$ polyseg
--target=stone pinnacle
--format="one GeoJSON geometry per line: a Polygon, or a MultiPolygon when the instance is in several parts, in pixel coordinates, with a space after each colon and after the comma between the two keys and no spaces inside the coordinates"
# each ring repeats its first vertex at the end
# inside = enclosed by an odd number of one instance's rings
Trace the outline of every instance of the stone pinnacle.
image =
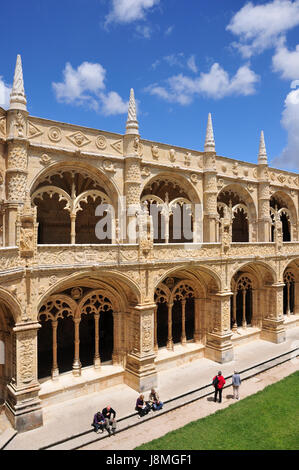
{"type": "Polygon", "coordinates": [[[9,109],[16,109],[20,110],[27,111],[27,107],[26,106],[27,102],[25,93],[24,88],[23,74],[22,67],[21,56],[17,55],[16,65],[15,70],[13,85],[10,97],[10,105],[9,109]]]}
{"type": "Polygon", "coordinates": [[[267,158],[266,146],[265,145],[264,133],[265,132],[261,131],[259,148],[258,163],[259,164],[266,164],[268,163],[267,158]]]}
{"type": "Polygon", "coordinates": [[[135,101],[134,92],[133,88],[131,88],[130,93],[129,105],[128,110],[128,116],[126,126],[126,135],[131,134],[139,135],[139,127],[137,119],[136,105],[135,101]]]}
{"type": "Polygon", "coordinates": [[[209,113],[208,118],[206,133],[206,135],[204,147],[204,151],[207,152],[215,152],[215,143],[213,129],[211,114],[212,113],[209,113]]]}

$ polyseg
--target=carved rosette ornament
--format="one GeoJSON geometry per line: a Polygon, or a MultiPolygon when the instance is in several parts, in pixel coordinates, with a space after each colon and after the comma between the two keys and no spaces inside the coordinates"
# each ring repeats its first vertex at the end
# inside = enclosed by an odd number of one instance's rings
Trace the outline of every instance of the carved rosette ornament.
{"type": "Polygon", "coordinates": [[[62,137],[62,135],[61,130],[57,127],[51,127],[48,132],[48,136],[51,141],[55,142],[55,143],[60,141],[62,137]]]}
{"type": "Polygon", "coordinates": [[[107,142],[105,137],[103,135],[99,135],[99,137],[98,135],[95,141],[97,148],[101,150],[105,150],[107,146],[107,142]]]}

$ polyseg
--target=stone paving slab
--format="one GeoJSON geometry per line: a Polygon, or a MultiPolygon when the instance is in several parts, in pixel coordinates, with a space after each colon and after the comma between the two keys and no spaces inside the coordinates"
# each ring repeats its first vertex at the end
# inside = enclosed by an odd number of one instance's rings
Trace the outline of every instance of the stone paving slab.
{"type": "MultiPolygon", "coordinates": [[[[96,411],[109,403],[117,412],[117,419],[133,414],[138,393],[126,385],[121,384],[100,392],[84,396],[44,408],[44,426],[34,430],[19,434],[7,445],[6,450],[37,449],[43,447],[91,429],[91,422],[96,411]]],[[[286,331],[286,343],[276,344],[260,340],[235,347],[235,360],[221,365],[205,358],[171,369],[160,372],[158,378],[158,388],[161,399],[165,401],[187,392],[211,383],[213,376],[221,369],[224,376],[230,376],[235,369],[243,370],[256,364],[294,349],[299,346],[299,326],[286,331]]]]}
{"type": "MultiPolygon", "coordinates": [[[[161,437],[170,432],[180,428],[192,422],[205,417],[229,406],[233,405],[237,402],[233,398],[231,386],[223,392],[222,403],[214,403],[213,397],[205,397],[194,403],[182,406],[179,413],[175,410],[155,418],[154,423],[150,421],[144,422],[138,426],[138,431],[128,430],[109,438],[105,439],[82,446],[79,450],[101,450],[108,451],[127,450],[132,450],[145,443],[161,437]]],[[[299,361],[293,362],[288,360],[288,362],[277,366],[270,370],[263,372],[259,377],[258,384],[255,376],[242,383],[240,390],[240,400],[255,393],[293,373],[299,369],[299,361]]]]}

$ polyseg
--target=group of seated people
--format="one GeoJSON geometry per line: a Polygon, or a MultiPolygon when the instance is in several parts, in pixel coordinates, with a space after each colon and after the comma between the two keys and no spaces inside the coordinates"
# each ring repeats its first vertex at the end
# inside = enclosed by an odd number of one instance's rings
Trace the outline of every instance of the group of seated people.
{"type": "Polygon", "coordinates": [[[151,410],[156,411],[161,410],[163,406],[163,402],[161,401],[160,401],[158,393],[153,389],[151,389],[151,393],[150,391],[148,402],[144,400],[144,395],[142,394],[139,396],[136,402],[135,410],[137,411],[140,418],[144,416],[150,412],[151,410]]]}
{"type": "MultiPolygon", "coordinates": [[[[105,428],[110,436],[115,435],[116,429],[116,413],[114,409],[108,404],[102,411],[98,411],[94,416],[92,425],[96,433],[103,433],[105,428]]],[[[137,411],[140,418],[148,414],[151,410],[156,411],[161,410],[164,402],[160,401],[158,393],[153,389],[151,390],[148,401],[144,401],[144,395],[140,395],[137,400],[135,410],[137,411]]]]}
{"type": "Polygon", "coordinates": [[[95,432],[99,433],[103,433],[105,428],[110,436],[115,434],[116,428],[116,413],[114,409],[109,405],[108,405],[101,411],[103,412],[98,411],[94,416],[93,422],[92,425],[94,428],[95,432]]]}

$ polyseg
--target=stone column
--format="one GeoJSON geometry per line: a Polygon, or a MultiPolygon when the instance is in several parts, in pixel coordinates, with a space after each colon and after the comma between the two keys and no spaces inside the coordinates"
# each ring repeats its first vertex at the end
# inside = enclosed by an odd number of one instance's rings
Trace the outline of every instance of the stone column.
{"type": "Polygon", "coordinates": [[[261,131],[258,159],[257,174],[259,182],[258,185],[258,242],[269,242],[271,234],[270,202],[269,181],[269,174],[267,156],[264,135],[263,131],[261,131]]]}
{"type": "Polygon", "coordinates": [[[126,331],[127,327],[126,314],[125,312],[113,312],[113,352],[112,357],[113,365],[119,365],[124,366],[126,359],[126,355],[125,346],[126,342],[125,337],[127,336],[126,331]]]}
{"type": "MultiPolygon", "coordinates": [[[[210,170],[206,169],[208,170],[204,170],[204,197],[203,214],[204,212],[203,221],[203,242],[217,242],[217,215],[218,217],[217,208],[217,174],[216,170],[210,170]]],[[[211,156],[209,156],[209,161],[215,161],[211,160],[211,156]]]]}
{"type": "Polygon", "coordinates": [[[81,374],[81,368],[82,366],[80,360],[80,324],[81,318],[77,317],[73,319],[74,323],[75,336],[74,341],[74,360],[72,369],[73,371],[73,375],[76,376],[80,376],[81,374]]]}
{"type": "MultiPolygon", "coordinates": [[[[141,184],[140,169],[140,158],[137,156],[126,156],[125,159],[125,194],[126,198],[127,220],[127,241],[130,243],[137,243],[137,223],[136,214],[140,209],[140,188],[141,184]]],[[[125,136],[127,141],[129,136],[125,136]]]]}
{"type": "Polygon", "coordinates": [[[5,246],[16,246],[16,223],[18,207],[24,203],[27,180],[27,170],[28,162],[27,149],[28,145],[27,134],[27,122],[28,114],[26,105],[27,103],[24,86],[21,57],[18,54],[16,64],[13,85],[10,97],[10,105],[7,114],[7,152],[6,187],[5,222],[5,246]]]}
{"type": "Polygon", "coordinates": [[[71,226],[71,237],[70,235],[71,240],[71,244],[75,244],[76,242],[76,214],[70,214],[71,226]]]}
{"type": "Polygon", "coordinates": [[[297,281],[295,282],[294,283],[294,314],[299,314],[299,282],[297,281]]]}
{"type": "MultiPolygon", "coordinates": [[[[27,180],[27,141],[25,137],[17,137],[12,135],[8,140],[7,160],[6,181],[6,202],[4,206],[5,210],[5,246],[16,246],[16,224],[18,208],[24,203],[27,180]]],[[[14,126],[15,112],[10,111],[11,128],[14,126]]],[[[25,125],[25,117],[24,119],[24,127],[25,125]]],[[[22,114],[19,110],[18,113],[22,114]]]]}
{"type": "Polygon", "coordinates": [[[198,298],[194,298],[194,339],[195,343],[199,343],[201,340],[200,321],[200,299],[198,298]]]}
{"type": "Polygon", "coordinates": [[[125,373],[125,383],[134,389],[139,392],[147,391],[157,386],[157,373],[155,363],[154,340],[154,311],[156,307],[156,304],[143,304],[131,308],[130,317],[131,326],[130,331],[133,347],[127,358],[125,373]]]}
{"type": "Polygon", "coordinates": [[[134,90],[131,88],[128,112],[128,116],[126,126],[126,132],[123,139],[125,163],[125,191],[127,215],[127,241],[130,243],[136,243],[136,213],[140,208],[141,173],[140,165],[142,150],[142,145],[140,144],[139,127],[137,117],[134,90]]]}
{"type": "Polygon", "coordinates": [[[186,330],[185,326],[186,320],[185,310],[186,306],[186,301],[184,298],[181,302],[181,306],[182,322],[182,327],[181,344],[184,345],[185,345],[187,341],[186,338],[186,330]]]}
{"type": "Polygon", "coordinates": [[[236,306],[237,296],[237,291],[233,293],[233,325],[232,330],[233,332],[237,332],[238,327],[237,326],[236,310],[237,310],[236,306]]]}
{"type": "Polygon", "coordinates": [[[43,425],[43,419],[40,401],[38,396],[40,388],[37,375],[37,334],[40,324],[36,322],[29,322],[25,324],[17,324],[13,329],[14,336],[13,347],[13,372],[11,381],[7,388],[7,399],[5,403],[5,408],[6,414],[12,425],[18,432],[30,430],[43,425]]]}
{"type": "Polygon", "coordinates": [[[156,304],[156,308],[154,310],[154,348],[156,354],[158,351],[157,331],[157,313],[158,307],[156,304]]]}
{"type": "Polygon", "coordinates": [[[100,313],[96,313],[94,314],[95,330],[95,347],[94,364],[94,368],[96,369],[100,369],[101,367],[101,362],[99,350],[99,327],[100,313]]]}
{"type": "Polygon", "coordinates": [[[247,328],[246,315],[246,297],[247,293],[246,289],[242,289],[242,327],[246,329],[247,328]]]}
{"type": "Polygon", "coordinates": [[[217,195],[218,193],[217,182],[216,155],[214,135],[213,130],[211,114],[209,113],[206,132],[203,161],[203,175],[204,173],[203,186],[204,195],[203,200],[203,242],[217,242],[218,234],[218,228],[217,195]]]}
{"type": "Polygon", "coordinates": [[[234,356],[233,352],[233,348],[231,340],[232,333],[230,329],[230,298],[233,292],[220,292],[212,297],[214,312],[214,327],[212,331],[207,334],[207,340],[206,344],[205,357],[220,363],[232,361],[234,356]]]}
{"type": "Polygon", "coordinates": [[[52,342],[53,358],[51,374],[53,380],[57,379],[59,375],[59,370],[57,360],[57,332],[58,320],[56,319],[57,320],[52,320],[52,342]]]}
{"type": "Polygon", "coordinates": [[[169,303],[167,304],[168,310],[168,331],[167,348],[168,350],[172,350],[173,352],[174,344],[173,346],[172,329],[172,311],[173,303],[169,303]]]}
{"type": "MultiPolygon", "coordinates": [[[[269,182],[264,180],[260,180],[258,184],[258,242],[270,242],[271,230],[270,207],[270,201],[269,182]]],[[[259,168],[259,174],[261,179],[264,178],[265,172],[265,168],[259,168]]]]}
{"type": "Polygon", "coordinates": [[[263,319],[263,322],[261,334],[261,339],[263,339],[275,343],[281,343],[286,340],[286,336],[284,323],[283,310],[283,293],[284,283],[275,283],[267,289],[271,289],[269,298],[270,302],[265,307],[266,315],[263,319]]]}

